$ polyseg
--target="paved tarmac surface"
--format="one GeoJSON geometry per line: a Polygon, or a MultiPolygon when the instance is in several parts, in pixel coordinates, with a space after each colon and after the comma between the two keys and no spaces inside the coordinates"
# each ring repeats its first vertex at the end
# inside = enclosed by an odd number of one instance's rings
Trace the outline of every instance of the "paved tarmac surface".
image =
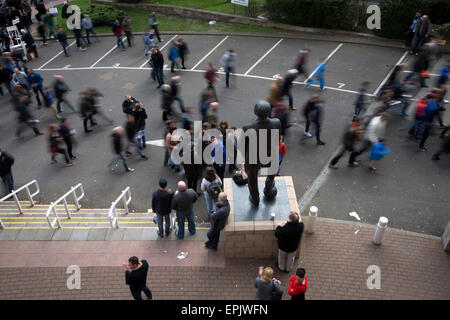
{"type": "MultiPolygon", "coordinates": [[[[344,126],[352,118],[353,104],[360,82],[367,80],[372,82],[373,93],[405,52],[401,49],[355,44],[296,39],[254,38],[230,35],[224,40],[225,36],[199,35],[185,35],[191,54],[186,63],[188,70],[176,72],[182,76],[181,94],[186,105],[194,107],[195,119],[200,119],[198,105],[200,92],[206,86],[202,71],[210,61],[217,65],[225,49],[233,48],[238,56],[236,72],[230,89],[225,88],[223,75],[216,87],[220,103],[219,118],[238,128],[254,119],[253,106],[258,99],[266,99],[271,80],[275,74],[284,75],[291,67],[298,50],[307,46],[312,49],[307,71],[312,72],[317,62],[324,57],[329,57],[326,78],[326,90],[320,95],[327,101],[322,134],[326,146],[317,146],[314,139],[303,140],[303,128],[295,126],[290,129],[286,138],[288,151],[281,170],[281,175],[292,175],[299,200],[309,190],[338,147],[344,126]],[[270,53],[257,63],[271,48],[270,53]]],[[[436,150],[440,142],[436,135],[427,140],[428,153],[417,152],[416,142],[408,139],[406,132],[397,130],[408,123],[394,109],[388,127],[388,137],[392,152],[378,167],[377,173],[371,175],[365,167],[354,169],[346,168],[346,158],[341,159],[339,171],[325,172],[325,179],[311,203],[319,207],[319,216],[349,220],[348,212],[356,211],[366,223],[375,224],[381,215],[387,216],[391,227],[440,236],[449,218],[450,203],[447,199],[448,194],[449,160],[445,154],[439,162],[431,161],[432,151],[436,150]]],[[[81,201],[84,207],[108,207],[126,186],[131,186],[134,209],[140,211],[149,209],[151,194],[161,176],[167,178],[172,188],[180,178],[169,168],[162,167],[163,147],[148,145],[144,152],[149,156],[149,161],[142,161],[134,154],[128,164],[137,171],[125,174],[120,167],[115,173],[107,170],[106,165],[112,157],[110,137],[112,127],[100,122],[89,135],[83,134],[82,123],[78,115],[67,113],[72,125],[78,132],[75,153],[78,157],[73,167],[67,168],[62,164],[50,165],[46,136],[34,137],[29,129],[24,132],[25,140],[18,142],[14,135],[17,117],[6,97],[0,97],[0,146],[15,155],[14,175],[16,186],[20,186],[33,179],[37,179],[42,187],[38,199],[47,203],[55,200],[73,185],[82,182],[87,196],[81,201]]],[[[147,123],[147,140],[161,140],[164,125],[161,120],[160,93],[149,76],[150,71],[143,54],[143,44],[140,37],[135,37],[135,45],[124,52],[116,49],[114,37],[106,37],[90,46],[87,51],[80,52],[72,45],[72,56],[67,58],[61,53],[59,44],[52,41],[48,46],[39,48],[40,57],[28,64],[43,75],[46,85],[51,85],[53,73],[63,75],[71,88],[68,98],[74,104],[78,99],[77,93],[88,87],[97,87],[106,97],[104,112],[119,124],[124,123],[121,105],[125,95],[130,94],[142,101],[149,115],[147,123]]],[[[301,82],[305,79],[301,75],[293,89],[294,101],[299,110],[291,113],[291,121],[302,122],[301,109],[310,95],[319,91],[316,86],[306,90],[301,82]]],[[[46,108],[38,110],[34,103],[30,109],[41,122],[38,127],[46,131],[48,124],[55,121],[46,108]]],[[[201,199],[195,205],[196,214],[201,218],[206,215],[205,202],[201,199]]],[[[434,65],[434,74],[448,57],[443,57],[434,65]]],[[[164,44],[175,35],[164,35],[164,44]]],[[[169,44],[162,51],[166,61],[169,44]]],[[[443,122],[450,122],[446,113],[443,122]]],[[[171,71],[165,70],[166,79],[171,71]]]]}

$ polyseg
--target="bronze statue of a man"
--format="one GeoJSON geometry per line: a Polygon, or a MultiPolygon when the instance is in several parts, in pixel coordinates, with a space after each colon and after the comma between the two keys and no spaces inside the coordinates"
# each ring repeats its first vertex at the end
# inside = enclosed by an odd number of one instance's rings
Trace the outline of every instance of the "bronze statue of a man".
{"type": "Polygon", "coordinates": [[[277,168],[274,170],[269,170],[265,183],[264,194],[266,198],[270,200],[276,198],[277,190],[274,181],[278,166],[279,138],[281,127],[280,120],[275,118],[269,118],[271,109],[270,105],[267,101],[261,100],[255,105],[254,112],[258,119],[244,126],[243,129],[245,133],[245,167],[248,177],[248,186],[250,194],[250,199],[254,206],[258,206],[260,200],[258,188],[258,173],[261,168],[277,168]]]}

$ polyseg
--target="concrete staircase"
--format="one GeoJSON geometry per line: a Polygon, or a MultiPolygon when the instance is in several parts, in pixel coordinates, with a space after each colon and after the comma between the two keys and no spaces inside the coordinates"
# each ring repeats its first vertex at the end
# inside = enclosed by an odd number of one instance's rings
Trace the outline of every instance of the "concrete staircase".
{"type": "MultiPolygon", "coordinates": [[[[32,207],[29,201],[20,201],[24,214],[20,214],[15,201],[1,201],[0,206],[0,219],[5,227],[0,230],[0,240],[115,240],[177,240],[172,231],[170,237],[158,238],[157,233],[157,226],[153,221],[153,212],[131,212],[127,214],[124,209],[117,209],[119,228],[112,228],[108,216],[109,208],[82,208],[77,211],[75,205],[67,204],[72,216],[69,220],[63,205],[56,205],[57,213],[60,219],[61,228],[50,228],[45,215],[50,205],[44,204],[36,204],[32,207]]],[[[206,233],[210,227],[209,223],[201,221],[196,221],[197,234],[190,236],[187,230],[187,222],[185,226],[185,239],[203,241],[207,240],[206,233]]]]}

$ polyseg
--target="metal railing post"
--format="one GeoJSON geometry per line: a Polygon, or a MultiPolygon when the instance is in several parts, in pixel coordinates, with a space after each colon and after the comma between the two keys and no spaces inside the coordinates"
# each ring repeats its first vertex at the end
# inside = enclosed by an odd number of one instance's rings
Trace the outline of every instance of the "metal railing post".
{"type": "Polygon", "coordinates": [[[127,201],[126,197],[127,195],[127,193],[125,191],[124,189],[123,196],[124,207],[127,215],[129,212],[127,201]]]}
{"type": "Polygon", "coordinates": [[[76,189],[75,189],[72,187],[74,202],[78,211],[80,208],[79,202],[76,194],[76,189]]]}
{"type": "Polygon", "coordinates": [[[116,207],[115,205],[113,209],[114,213],[114,219],[116,227],[117,228],[119,228],[118,218],[117,217],[116,207]]]}
{"type": "Polygon", "coordinates": [[[71,219],[70,211],[68,207],[67,200],[68,199],[64,198],[63,201],[65,208],[68,218],[69,219],[71,219]]]}
{"type": "Polygon", "coordinates": [[[23,214],[23,210],[20,204],[20,202],[14,190],[12,191],[13,195],[14,200],[15,198],[16,204],[18,207],[20,214],[23,214]]]}
{"type": "Polygon", "coordinates": [[[111,205],[110,210],[108,214],[108,217],[110,221],[111,227],[114,228],[113,219],[112,212],[114,204],[114,202],[112,202],[111,205]]]}
{"type": "Polygon", "coordinates": [[[58,226],[58,228],[61,228],[61,226],[59,218],[57,214],[55,206],[53,206],[53,211],[55,216],[56,222],[58,226]]]}
{"type": "Polygon", "coordinates": [[[30,200],[31,204],[31,206],[34,206],[34,202],[28,186],[26,188],[27,194],[30,200]]]}

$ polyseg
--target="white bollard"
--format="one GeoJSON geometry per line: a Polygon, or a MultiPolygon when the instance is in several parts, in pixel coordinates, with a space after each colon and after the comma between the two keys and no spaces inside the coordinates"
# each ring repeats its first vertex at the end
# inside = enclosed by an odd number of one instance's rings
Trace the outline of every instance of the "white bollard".
{"type": "Polygon", "coordinates": [[[315,222],[318,212],[318,208],[315,206],[311,206],[309,211],[309,215],[307,225],[307,233],[311,234],[314,233],[314,226],[315,222]]]}
{"type": "Polygon", "coordinates": [[[387,227],[388,219],[385,217],[380,217],[379,220],[373,239],[373,244],[378,245],[382,244],[381,243],[382,238],[387,227]]]}

